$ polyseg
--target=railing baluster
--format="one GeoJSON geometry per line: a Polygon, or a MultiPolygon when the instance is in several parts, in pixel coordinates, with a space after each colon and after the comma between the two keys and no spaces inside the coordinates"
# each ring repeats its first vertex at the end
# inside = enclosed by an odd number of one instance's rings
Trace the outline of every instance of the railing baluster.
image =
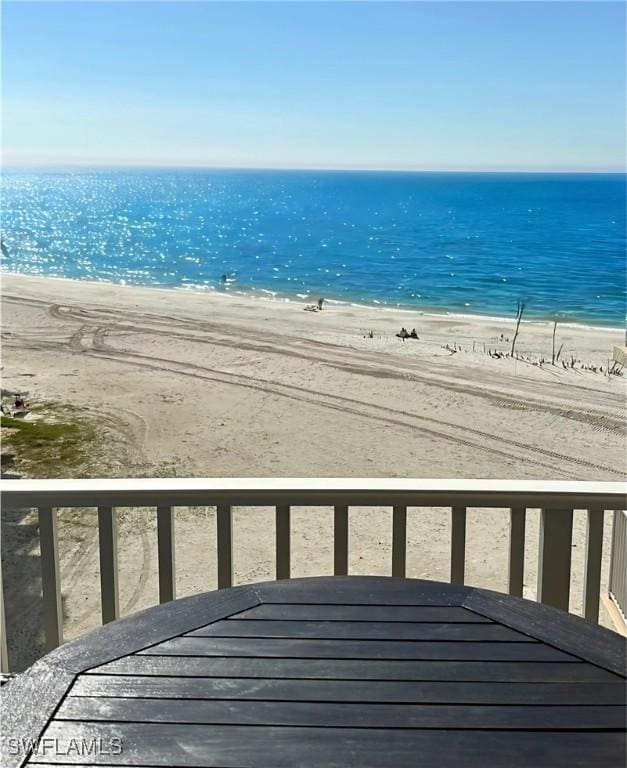
{"type": "Polygon", "coordinates": [[[110,507],[98,507],[99,549],[101,593],[101,611],[103,624],[116,620],[119,616],[118,569],[117,552],[117,514],[115,509],[110,507]]]}
{"type": "Polygon", "coordinates": [[[52,650],[60,645],[63,641],[63,621],[59,566],[57,532],[57,520],[56,509],[51,507],[40,507],[38,511],[39,519],[40,546],[42,577],[43,609],[43,616],[46,645],[48,651],[52,650]]]}
{"type": "Polygon", "coordinates": [[[458,584],[463,584],[465,575],[465,552],[466,530],[466,507],[457,507],[452,507],[451,522],[452,520],[451,533],[451,560],[450,577],[451,583],[458,584]]]}
{"type": "Polygon", "coordinates": [[[291,515],[291,510],[289,505],[277,505],[275,515],[276,579],[289,579],[291,574],[291,545],[290,541],[291,515]]]}
{"type": "Polygon", "coordinates": [[[619,532],[618,528],[619,522],[616,517],[621,513],[615,509],[612,513],[612,533],[611,552],[609,570],[609,592],[611,595],[614,591],[614,586],[618,555],[618,549],[617,545],[619,536],[619,532]]]}
{"type": "Polygon", "coordinates": [[[569,606],[573,514],[572,510],[556,509],[542,509],[540,520],[540,534],[538,564],[538,584],[537,597],[538,601],[567,611],[569,606]]]}
{"type": "Polygon", "coordinates": [[[348,575],[348,506],[344,505],[338,505],[334,507],[334,575],[348,575]]]}
{"type": "Polygon", "coordinates": [[[619,540],[620,552],[620,558],[616,581],[618,588],[615,593],[615,596],[618,600],[618,605],[624,618],[627,613],[627,522],[626,512],[620,510],[615,513],[620,521],[620,528],[622,534],[619,540]]]}
{"type": "Polygon", "coordinates": [[[233,577],[232,560],[232,511],[230,505],[218,505],[216,509],[217,539],[217,577],[218,589],[227,588],[232,586],[233,577]]]}
{"type": "Polygon", "coordinates": [[[164,603],[175,599],[176,588],[175,583],[175,547],[174,514],[173,508],[169,506],[157,506],[157,537],[159,592],[159,602],[164,603]]]}
{"type": "Polygon", "coordinates": [[[604,509],[589,509],[587,513],[587,523],[586,554],[584,580],[584,615],[586,619],[598,623],[599,611],[602,553],[603,545],[604,509]]]}
{"type": "Polygon", "coordinates": [[[0,566],[0,673],[9,673],[8,644],[7,645],[6,627],[4,603],[4,596],[2,576],[2,570],[0,566]]]}
{"type": "Polygon", "coordinates": [[[627,612],[627,512],[620,510],[613,510],[612,537],[609,582],[608,592],[613,605],[617,608],[624,622],[627,612]]]}
{"type": "Polygon", "coordinates": [[[508,581],[508,590],[510,595],[522,597],[523,593],[524,571],[525,543],[526,513],[526,508],[510,508],[510,529],[508,581]]]}
{"type": "Polygon", "coordinates": [[[394,506],[392,518],[392,576],[397,577],[406,577],[406,559],[407,543],[406,534],[407,508],[404,506],[394,506]]]}

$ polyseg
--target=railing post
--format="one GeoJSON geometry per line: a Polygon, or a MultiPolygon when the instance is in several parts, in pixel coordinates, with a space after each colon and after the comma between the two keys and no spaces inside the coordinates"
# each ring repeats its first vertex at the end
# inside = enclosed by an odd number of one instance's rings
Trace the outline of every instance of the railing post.
{"type": "Polygon", "coordinates": [[[452,584],[463,584],[465,575],[465,552],[466,530],[466,507],[453,507],[451,519],[452,523],[451,530],[451,562],[450,579],[452,584]]]}
{"type": "Polygon", "coordinates": [[[542,509],[540,520],[540,534],[538,564],[538,584],[537,597],[538,601],[568,611],[569,603],[571,564],[571,553],[573,514],[572,510],[556,509],[542,509]]]}
{"type": "Polygon", "coordinates": [[[627,613],[627,512],[622,510],[613,510],[612,540],[610,563],[609,585],[608,590],[610,598],[619,611],[624,621],[627,613]]]}
{"type": "Polygon", "coordinates": [[[114,508],[108,507],[98,507],[99,548],[101,593],[101,601],[102,623],[105,624],[118,619],[119,613],[118,572],[117,549],[117,514],[114,508]]]}
{"type": "Polygon", "coordinates": [[[598,624],[599,612],[601,572],[603,541],[604,515],[604,509],[589,509],[587,515],[587,529],[584,586],[584,617],[598,624]]]}
{"type": "Polygon", "coordinates": [[[166,506],[157,506],[157,539],[158,561],[159,602],[164,603],[175,599],[175,548],[174,515],[172,507],[166,506]]]}
{"type": "Polygon", "coordinates": [[[291,574],[291,544],[290,540],[291,526],[291,510],[289,505],[277,505],[275,515],[276,579],[289,579],[291,574]]]}
{"type": "Polygon", "coordinates": [[[348,575],[348,506],[344,505],[338,505],[334,507],[334,575],[348,575]]]}
{"type": "Polygon", "coordinates": [[[217,539],[217,577],[218,589],[227,588],[232,587],[232,513],[230,505],[218,505],[216,509],[217,539]]]}
{"type": "Polygon", "coordinates": [[[4,594],[2,576],[2,570],[0,564],[0,673],[9,673],[10,671],[8,653],[8,648],[6,632],[6,627],[4,601],[4,594]]]}
{"type": "Polygon", "coordinates": [[[613,509],[612,516],[612,527],[611,550],[609,569],[609,591],[611,594],[613,586],[616,564],[616,544],[618,536],[617,515],[618,517],[619,512],[613,509]]]}
{"type": "Polygon", "coordinates": [[[43,602],[43,616],[46,645],[48,651],[52,650],[60,645],[63,641],[63,623],[58,551],[56,509],[49,507],[40,507],[38,511],[39,523],[43,602]]]}
{"type": "Polygon", "coordinates": [[[509,547],[508,590],[510,595],[522,597],[523,593],[525,542],[526,514],[526,508],[512,508],[510,511],[510,538],[509,547]]]}
{"type": "Polygon", "coordinates": [[[392,518],[392,577],[406,577],[406,557],[407,543],[406,534],[407,508],[404,506],[394,506],[392,518]]]}

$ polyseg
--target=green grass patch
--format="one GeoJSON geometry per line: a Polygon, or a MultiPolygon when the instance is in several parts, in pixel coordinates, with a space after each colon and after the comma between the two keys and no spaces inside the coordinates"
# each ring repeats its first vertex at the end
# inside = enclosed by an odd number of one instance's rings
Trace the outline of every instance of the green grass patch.
{"type": "Polygon", "coordinates": [[[18,430],[18,434],[11,437],[14,444],[41,446],[52,441],[64,440],[75,436],[78,430],[77,424],[46,423],[42,421],[31,422],[2,415],[1,426],[4,427],[18,430]]]}
{"type": "Polygon", "coordinates": [[[94,438],[94,429],[88,422],[79,420],[68,422],[48,422],[43,419],[35,421],[27,421],[4,416],[0,419],[2,428],[7,430],[3,436],[3,442],[10,447],[15,455],[16,469],[32,477],[68,477],[83,465],[88,458],[94,438]]]}

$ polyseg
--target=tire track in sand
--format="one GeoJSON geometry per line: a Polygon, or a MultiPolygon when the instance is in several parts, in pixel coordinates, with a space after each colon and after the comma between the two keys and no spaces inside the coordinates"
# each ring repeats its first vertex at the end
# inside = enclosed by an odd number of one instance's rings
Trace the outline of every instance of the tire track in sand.
{"type": "MultiPolygon", "coordinates": [[[[131,364],[209,380],[217,383],[243,387],[321,407],[334,409],[361,417],[420,431],[434,438],[461,444],[512,460],[521,460],[520,454],[502,451],[502,445],[533,455],[522,457],[525,461],[565,475],[561,467],[539,461],[533,457],[539,454],[549,459],[621,475],[621,470],[473,428],[422,415],[365,402],[351,398],[316,391],[271,380],[262,380],[207,367],[115,348],[105,343],[105,337],[112,331],[149,333],[187,339],[196,342],[248,348],[293,356],[293,350],[268,347],[268,334],[264,334],[261,344],[252,344],[249,337],[242,345],[237,338],[223,339],[205,338],[192,334],[181,334],[171,329],[172,322],[197,331],[216,327],[208,323],[195,323],[171,317],[164,330],[119,323],[97,326],[90,335],[91,348],[85,346],[84,340],[89,330],[84,322],[91,314],[79,308],[44,303],[54,317],[83,323],[71,339],[69,346],[75,350],[78,345],[82,353],[95,354],[131,364]],[[469,435],[499,446],[480,444],[463,436],[469,435]],[[442,428],[456,433],[443,432],[442,428]]],[[[296,342],[301,349],[294,354],[311,362],[316,361],[361,375],[414,380],[426,385],[459,391],[467,395],[486,396],[486,392],[455,383],[436,381],[405,371],[377,369],[349,364],[328,357],[317,357],[301,352],[306,340],[287,337],[287,342],[296,342]]],[[[584,421],[594,427],[612,432],[616,430],[611,418],[605,414],[579,413],[555,407],[544,408],[560,416],[584,421]]],[[[538,410],[537,404],[506,397],[501,391],[498,395],[500,406],[538,410]]],[[[110,311],[100,310],[93,314],[110,319],[110,311]]],[[[162,316],[156,316],[158,326],[165,321],[162,316]]],[[[280,340],[285,346],[286,338],[280,336],[280,340]]],[[[145,323],[146,315],[138,315],[145,323]]],[[[134,316],[138,313],[126,313],[134,316]]]]}
{"type": "Polygon", "coordinates": [[[290,385],[271,380],[257,379],[240,374],[230,373],[192,363],[186,363],[136,352],[122,351],[104,343],[104,333],[100,333],[98,347],[88,353],[138,366],[211,381],[217,383],[248,388],[268,394],[299,401],[307,404],[334,410],[411,429],[417,429],[422,433],[433,438],[465,445],[471,448],[489,452],[509,460],[522,460],[566,475],[560,467],[540,461],[532,456],[524,457],[504,451],[491,445],[483,445],[465,438],[463,434],[469,434],[500,446],[505,445],[536,455],[540,454],[546,458],[599,470],[622,476],[622,471],[609,466],[585,460],[474,428],[459,425],[439,419],[362,401],[352,398],[326,393],[295,385],[290,385]],[[443,433],[443,428],[462,434],[443,433]],[[424,426],[425,423],[440,429],[424,426]]]}

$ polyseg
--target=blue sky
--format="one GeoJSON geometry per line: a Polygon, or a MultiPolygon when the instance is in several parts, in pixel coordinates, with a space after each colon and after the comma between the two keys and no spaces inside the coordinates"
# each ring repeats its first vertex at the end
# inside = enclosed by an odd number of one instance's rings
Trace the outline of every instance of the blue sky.
{"type": "Polygon", "coordinates": [[[5,164],[167,165],[431,169],[614,170],[623,168],[625,159],[625,6],[620,2],[485,2],[345,3],[19,2],[3,2],[3,151],[5,164]]]}

